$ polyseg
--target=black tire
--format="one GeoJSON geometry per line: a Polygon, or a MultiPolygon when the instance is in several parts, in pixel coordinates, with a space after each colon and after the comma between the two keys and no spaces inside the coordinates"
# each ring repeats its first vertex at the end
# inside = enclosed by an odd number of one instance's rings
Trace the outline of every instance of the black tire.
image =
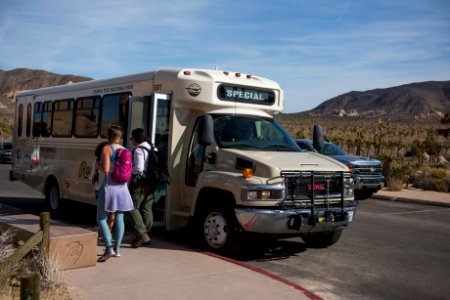
{"type": "Polygon", "coordinates": [[[52,181],[47,184],[45,195],[45,198],[47,207],[50,211],[51,212],[59,212],[61,209],[61,199],[60,197],[59,188],[56,182],[52,181]]]}
{"type": "Polygon", "coordinates": [[[372,191],[355,191],[355,199],[358,200],[365,200],[371,197],[373,193],[372,191]]]}
{"type": "Polygon", "coordinates": [[[324,248],[332,245],[336,243],[339,239],[341,237],[342,231],[341,229],[335,229],[337,230],[326,232],[320,232],[310,233],[304,236],[302,236],[302,238],[309,247],[318,248],[324,248]]]}
{"type": "Polygon", "coordinates": [[[237,221],[232,209],[220,207],[210,207],[203,210],[198,221],[197,229],[201,239],[202,243],[207,250],[216,253],[231,256],[237,254],[241,247],[241,242],[238,222],[237,221]]]}

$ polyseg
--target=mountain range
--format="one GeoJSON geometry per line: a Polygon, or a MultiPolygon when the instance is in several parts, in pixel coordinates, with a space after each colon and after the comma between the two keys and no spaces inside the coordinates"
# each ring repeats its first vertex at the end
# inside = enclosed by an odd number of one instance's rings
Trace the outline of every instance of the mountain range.
{"type": "MultiPolygon", "coordinates": [[[[325,101],[315,108],[304,113],[316,116],[386,116],[441,116],[450,111],[450,80],[448,81],[432,81],[407,84],[393,87],[362,91],[352,91],[325,101]]],[[[0,117],[12,116],[14,104],[14,98],[18,91],[66,84],[70,82],[79,82],[93,79],[89,77],[52,73],[42,70],[36,70],[21,68],[8,71],[0,70],[0,117]]]]}
{"type": "Polygon", "coordinates": [[[382,88],[365,91],[353,91],[337,96],[322,103],[314,109],[306,112],[311,115],[322,116],[336,115],[341,116],[395,116],[399,117],[406,116],[438,116],[442,117],[446,112],[450,112],[450,81],[429,81],[425,82],[412,83],[388,88],[382,88]]]}
{"type": "Polygon", "coordinates": [[[6,113],[6,115],[12,114],[16,94],[20,91],[66,84],[72,82],[74,83],[83,81],[92,80],[92,78],[66,74],[58,74],[52,73],[42,70],[35,70],[23,68],[8,71],[0,70],[0,113],[1,111],[4,118],[6,113]]]}

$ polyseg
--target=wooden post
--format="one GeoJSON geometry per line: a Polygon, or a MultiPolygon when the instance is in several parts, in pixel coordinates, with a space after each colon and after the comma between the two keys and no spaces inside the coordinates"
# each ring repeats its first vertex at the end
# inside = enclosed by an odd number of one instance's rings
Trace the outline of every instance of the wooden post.
{"type": "Polygon", "coordinates": [[[35,272],[21,278],[20,293],[20,299],[23,300],[39,300],[40,296],[40,275],[35,272]]]}
{"type": "Polygon", "coordinates": [[[40,245],[41,254],[45,260],[49,259],[50,230],[50,212],[44,212],[40,214],[40,225],[41,229],[37,232],[30,238],[20,248],[16,250],[4,261],[0,263],[0,270],[3,272],[9,272],[14,265],[20,261],[25,255],[31,251],[34,246],[40,245]]]}
{"type": "Polygon", "coordinates": [[[41,254],[43,255],[44,259],[48,260],[49,259],[49,255],[50,235],[50,213],[48,212],[42,212],[40,215],[40,227],[43,233],[42,240],[41,245],[40,243],[41,254]]]}

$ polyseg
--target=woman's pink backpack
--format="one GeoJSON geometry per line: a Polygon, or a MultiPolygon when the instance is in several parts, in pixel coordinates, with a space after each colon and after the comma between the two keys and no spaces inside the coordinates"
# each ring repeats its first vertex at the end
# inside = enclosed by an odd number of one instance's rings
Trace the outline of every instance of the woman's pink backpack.
{"type": "Polygon", "coordinates": [[[132,157],[131,153],[128,149],[124,148],[119,148],[115,150],[116,152],[116,157],[115,159],[116,165],[111,177],[114,182],[122,184],[130,182],[132,174],[132,157]]]}

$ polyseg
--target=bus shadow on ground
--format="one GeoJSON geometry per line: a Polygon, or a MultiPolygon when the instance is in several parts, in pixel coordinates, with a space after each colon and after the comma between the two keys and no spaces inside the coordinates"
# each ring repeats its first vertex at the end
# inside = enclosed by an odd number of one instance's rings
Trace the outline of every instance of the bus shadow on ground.
{"type": "MultiPolygon", "coordinates": [[[[241,249],[237,254],[231,255],[221,255],[242,261],[270,261],[286,259],[306,251],[307,249],[306,245],[302,242],[301,238],[295,239],[277,239],[269,237],[256,235],[257,236],[248,235],[244,235],[241,240],[242,245],[241,249]]],[[[152,231],[152,235],[166,241],[173,242],[196,251],[206,251],[202,244],[192,231],[192,228],[183,228],[173,231],[167,231],[161,228],[154,228],[152,231]]]]}
{"type": "Polygon", "coordinates": [[[263,237],[251,237],[244,242],[242,250],[235,258],[244,261],[273,261],[286,259],[304,252],[308,249],[299,237],[298,240],[288,239],[279,239],[263,237]]]}
{"type": "Polygon", "coordinates": [[[30,200],[30,198],[20,197],[0,197],[0,204],[2,204],[22,210],[27,213],[33,214],[36,215],[42,212],[46,211],[45,199],[41,198],[34,199],[30,200]]]}

